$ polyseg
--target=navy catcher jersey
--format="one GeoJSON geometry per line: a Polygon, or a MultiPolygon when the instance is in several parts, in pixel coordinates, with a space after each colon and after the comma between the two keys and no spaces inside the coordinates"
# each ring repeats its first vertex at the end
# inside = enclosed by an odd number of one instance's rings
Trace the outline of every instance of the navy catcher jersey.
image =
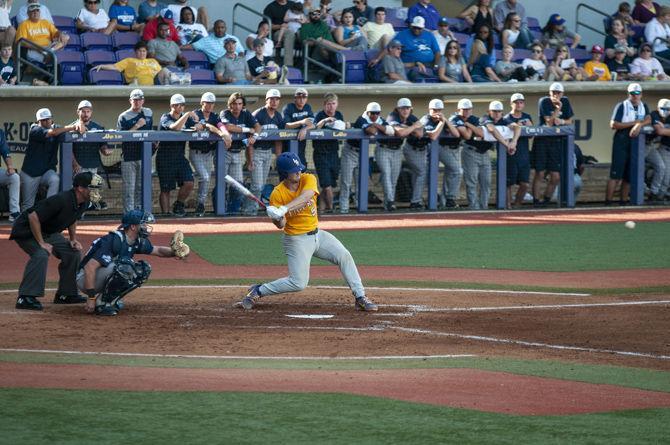
{"type": "Polygon", "coordinates": [[[117,230],[95,240],[81,262],[80,269],[83,269],[88,262],[93,259],[99,262],[103,268],[111,263],[120,259],[132,259],[135,254],[151,254],[153,247],[152,243],[146,238],[139,238],[133,243],[129,245],[124,230],[117,230]]]}

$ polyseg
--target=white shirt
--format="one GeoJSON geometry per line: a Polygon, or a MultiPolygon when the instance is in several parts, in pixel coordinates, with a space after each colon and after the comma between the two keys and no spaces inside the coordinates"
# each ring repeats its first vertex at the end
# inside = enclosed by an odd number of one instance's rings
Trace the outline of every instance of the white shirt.
{"type": "MultiPolygon", "coordinates": [[[[263,49],[263,56],[266,57],[270,57],[270,58],[274,56],[275,48],[274,43],[271,38],[266,37],[264,40],[265,42],[263,49]]],[[[246,49],[245,60],[249,60],[255,56],[255,52],[252,50],[246,49]]],[[[253,39],[258,39],[258,33],[252,33],[247,36],[253,39]]]]}
{"type": "Polygon", "coordinates": [[[370,49],[371,48],[375,47],[378,42],[384,35],[388,35],[392,38],[395,34],[395,31],[393,27],[390,23],[384,23],[380,25],[374,22],[369,21],[365,23],[362,29],[367,33],[367,38],[370,49]]]}
{"type": "Polygon", "coordinates": [[[9,14],[11,7],[12,6],[7,5],[7,0],[0,0],[0,28],[6,28],[11,26],[11,22],[10,19],[9,14]]]}
{"type": "Polygon", "coordinates": [[[522,61],[522,65],[525,69],[529,66],[533,67],[537,73],[541,76],[543,76],[546,70],[546,66],[542,60],[536,60],[528,58],[527,58],[522,61]]]}
{"type": "Polygon", "coordinates": [[[440,34],[439,32],[435,31],[433,31],[433,35],[434,35],[440,48],[440,54],[444,56],[447,45],[452,40],[453,40],[451,36],[449,34],[445,37],[440,34]]]}
{"type": "Polygon", "coordinates": [[[175,23],[175,26],[178,32],[179,37],[181,45],[185,45],[190,43],[195,40],[197,36],[206,37],[208,36],[208,32],[202,24],[196,23],[191,24],[175,23]]]}
{"type": "Polygon", "coordinates": [[[664,42],[659,41],[653,42],[658,37],[666,40],[670,39],[670,25],[666,24],[662,24],[656,19],[658,18],[654,18],[646,24],[645,29],[645,39],[648,43],[652,44],[655,52],[660,52],[668,50],[668,44],[664,42]]]}
{"type": "Polygon", "coordinates": [[[192,10],[194,22],[197,21],[197,8],[190,5],[186,2],[185,4],[171,4],[167,6],[168,10],[172,11],[175,24],[179,22],[180,20],[181,8],[188,6],[192,10]]]}
{"type": "Polygon", "coordinates": [[[637,56],[629,66],[630,70],[630,74],[636,75],[639,74],[646,77],[653,75],[653,70],[656,70],[657,74],[664,72],[662,66],[658,60],[653,57],[647,60],[637,56]]]}
{"type": "MultiPolygon", "coordinates": [[[[27,4],[20,7],[18,12],[16,16],[17,24],[21,24],[23,22],[28,19],[27,8],[27,4]]],[[[44,5],[40,5],[40,18],[48,21],[53,23],[53,19],[51,14],[48,8],[44,5]]]]}
{"type": "Polygon", "coordinates": [[[95,29],[99,29],[106,28],[109,24],[110,20],[105,10],[99,9],[97,14],[94,14],[85,8],[82,8],[79,12],[76,18],[77,19],[84,23],[85,26],[95,29]]]}

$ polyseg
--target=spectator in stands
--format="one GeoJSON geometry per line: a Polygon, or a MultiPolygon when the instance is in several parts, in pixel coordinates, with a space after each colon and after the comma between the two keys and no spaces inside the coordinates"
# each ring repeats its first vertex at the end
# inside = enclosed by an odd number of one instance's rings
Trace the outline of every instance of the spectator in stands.
{"type": "MultiPolygon", "coordinates": [[[[533,180],[533,202],[535,207],[544,207],[549,203],[556,187],[560,183],[561,157],[562,142],[559,138],[551,137],[534,137],[532,158],[535,174],[533,180]],[[547,173],[550,175],[548,184],[543,195],[541,189],[547,173]]],[[[540,99],[539,106],[539,124],[550,127],[568,125],[572,125],[574,113],[568,98],[564,96],[564,86],[559,82],[555,82],[550,85],[549,95],[540,99]]]]}
{"type": "Polygon", "coordinates": [[[295,90],[293,102],[286,105],[282,112],[285,123],[285,128],[290,129],[299,129],[297,137],[299,144],[299,157],[303,165],[307,166],[307,161],[305,153],[306,145],[305,137],[308,131],[314,128],[314,114],[311,107],[307,102],[308,96],[308,91],[304,88],[300,87],[295,90]]]}
{"type": "Polygon", "coordinates": [[[303,25],[300,30],[299,37],[301,42],[306,43],[312,47],[310,53],[312,57],[336,67],[336,52],[348,49],[334,42],[332,35],[328,26],[321,18],[321,11],[317,8],[313,8],[309,13],[310,22],[303,25]]]}
{"type": "MultiPolygon", "coordinates": [[[[332,0],[320,0],[320,4],[319,8],[321,12],[321,16],[323,21],[327,24],[333,32],[338,25],[335,17],[331,14],[332,6],[332,0]]],[[[308,11],[310,10],[308,7],[308,11]]]]}
{"type": "Polygon", "coordinates": [[[367,35],[359,26],[354,23],[354,18],[353,13],[349,10],[347,10],[342,13],[341,25],[337,27],[333,33],[335,41],[340,45],[348,49],[363,51],[367,50],[368,46],[367,35]]]}
{"type": "MultiPolygon", "coordinates": [[[[497,3],[494,9],[494,29],[500,33],[507,27],[506,24],[509,14],[514,14],[518,16],[520,20],[519,23],[519,28],[523,34],[527,32],[529,33],[526,11],[524,6],[517,0],[502,0],[497,3]]],[[[533,41],[532,34],[529,43],[533,41]]],[[[516,48],[520,48],[522,46],[515,46],[516,48]]]]}
{"type": "Polygon", "coordinates": [[[148,54],[148,58],[157,60],[160,65],[165,68],[176,68],[178,64],[182,66],[185,71],[189,68],[189,62],[182,54],[178,44],[169,38],[169,25],[166,23],[161,23],[158,28],[158,34],[156,38],[148,42],[147,46],[148,54]]]}
{"type": "Polygon", "coordinates": [[[425,30],[425,22],[422,16],[415,16],[409,29],[403,30],[397,33],[394,39],[398,41],[403,45],[401,57],[408,71],[408,78],[412,81],[418,81],[425,77],[433,75],[433,69],[437,69],[438,64],[441,56],[438,43],[432,33],[425,30]]]}
{"type": "MultiPolygon", "coordinates": [[[[279,38],[284,22],[284,18],[292,3],[294,2],[287,0],[274,0],[268,4],[263,11],[263,15],[269,17],[271,21],[272,38],[275,44],[279,43],[279,38]]],[[[284,47],[283,65],[293,66],[295,40],[296,34],[288,30],[285,30],[282,36],[283,40],[280,45],[284,47]]]]}
{"type": "Polygon", "coordinates": [[[438,67],[438,77],[441,82],[457,83],[460,82],[473,82],[466,63],[461,54],[461,47],[457,40],[452,40],[447,44],[445,52],[441,58],[438,67]]]}
{"type": "Polygon", "coordinates": [[[655,80],[667,80],[668,76],[664,72],[662,65],[655,57],[652,57],[652,46],[648,43],[643,43],[639,49],[639,55],[630,65],[630,75],[632,79],[648,81],[655,80]]]}
{"type": "Polygon", "coordinates": [[[208,35],[207,29],[200,23],[195,23],[194,14],[194,10],[190,7],[185,7],[181,9],[179,22],[176,27],[179,38],[179,44],[182,49],[191,49],[193,43],[208,35]]]}
{"type": "MultiPolygon", "coordinates": [[[[273,149],[276,156],[282,153],[282,141],[259,141],[255,143],[254,152],[253,169],[251,173],[251,185],[250,190],[256,197],[260,198],[261,192],[263,187],[267,181],[272,159],[273,149]]],[[[279,90],[273,88],[267,91],[265,97],[265,106],[254,111],[253,115],[260,125],[262,130],[276,130],[285,128],[285,121],[279,109],[281,95],[279,90]]],[[[243,212],[246,215],[255,215],[258,210],[258,204],[251,200],[246,200],[246,207],[243,212]]]]}
{"type": "Polygon", "coordinates": [[[237,54],[244,54],[244,49],[239,41],[236,37],[226,33],[227,28],[225,21],[221,20],[214,21],[213,33],[197,41],[191,45],[195,50],[203,52],[207,57],[211,64],[215,64],[225,53],[224,42],[226,38],[233,38],[237,41],[235,50],[237,54]]]}
{"type": "MultiPolygon", "coordinates": [[[[100,155],[109,156],[112,152],[106,143],[79,143],[73,145],[72,156],[73,154],[72,165],[73,175],[85,172],[98,173],[98,169],[102,166],[100,155]]],[[[83,134],[91,130],[102,131],[104,127],[92,120],[92,105],[90,101],[86,100],[82,100],[78,105],[77,110],[78,119],[70,125],[75,127],[73,131],[83,134]]]]}
{"type": "Polygon", "coordinates": [[[389,45],[382,62],[382,81],[386,83],[411,84],[406,75],[405,65],[400,57],[402,50],[402,45],[398,40],[393,40],[389,45]]]}
{"type": "Polygon", "coordinates": [[[629,65],[626,60],[627,48],[623,46],[616,45],[614,49],[615,53],[614,58],[608,60],[607,64],[614,81],[615,80],[630,80],[630,70],[629,65]]]}
{"type": "Polygon", "coordinates": [[[591,51],[592,55],[592,59],[585,64],[584,69],[587,76],[585,80],[592,81],[611,81],[611,77],[610,72],[606,64],[602,62],[602,60],[604,53],[604,49],[599,45],[594,45],[591,51]]]}
{"type": "Polygon", "coordinates": [[[20,213],[19,199],[20,197],[20,177],[14,165],[4,131],[0,129],[0,155],[5,162],[7,169],[0,168],[0,186],[7,187],[8,189],[9,203],[9,213],[8,222],[13,223],[20,213]]]}
{"type": "Polygon", "coordinates": [[[80,10],[76,17],[76,27],[82,32],[97,32],[109,35],[114,32],[115,28],[108,15],[104,9],[100,9],[100,0],[84,0],[85,7],[80,10]]]}
{"type": "MultiPolygon", "coordinates": [[[[172,142],[162,141],[159,145],[156,157],[156,168],[159,180],[160,188],[159,200],[161,211],[165,215],[169,214],[170,206],[170,193],[179,186],[177,197],[172,207],[172,214],[182,217],[186,215],[185,208],[185,203],[194,187],[193,173],[190,165],[185,156],[186,141],[176,141],[172,142]]],[[[182,94],[174,94],[170,100],[170,112],[163,114],[160,120],[159,131],[180,131],[185,128],[192,128],[199,119],[194,111],[184,113],[185,99],[182,94]]]]}
{"type": "MultiPolygon", "coordinates": [[[[142,171],[141,173],[143,142],[124,142],[122,145],[122,158],[121,167],[124,213],[136,209],[142,209],[142,171]]],[[[153,114],[151,109],[144,106],[144,92],[140,89],[135,89],[131,91],[129,99],[130,107],[118,116],[116,129],[120,131],[127,131],[152,130],[153,126],[153,114]]]]}
{"type": "Polygon", "coordinates": [[[128,0],[115,0],[109,11],[109,16],[115,31],[133,31],[142,34],[145,24],[137,22],[137,15],[135,9],[128,5],[128,0]]]}
{"type": "Polygon", "coordinates": [[[246,56],[245,56],[247,60],[251,59],[256,53],[254,45],[255,40],[261,40],[263,43],[263,54],[264,58],[274,58],[275,48],[274,43],[270,35],[270,25],[267,21],[263,20],[258,25],[256,33],[250,33],[245,42],[247,47],[246,56]]]}
{"type": "Polygon", "coordinates": [[[214,69],[217,81],[224,84],[243,85],[249,85],[253,79],[247,63],[244,58],[235,52],[237,41],[230,37],[224,40],[224,47],[226,52],[216,63],[214,69]]]}
{"type": "Polygon", "coordinates": [[[277,38],[276,48],[280,48],[287,30],[294,33],[294,35],[297,34],[300,28],[307,20],[303,12],[303,4],[298,2],[291,2],[288,10],[287,10],[284,18],[284,22],[281,26],[277,38]]]}
{"type": "MultiPolygon", "coordinates": [[[[628,28],[640,24],[631,16],[631,8],[629,2],[621,2],[618,7],[617,12],[612,15],[613,19],[618,19],[622,21],[626,26],[628,28]]],[[[633,31],[630,32],[634,33],[633,31]]]]}
{"type": "Polygon", "coordinates": [[[368,5],[367,0],[353,0],[354,7],[347,8],[342,11],[342,16],[347,10],[353,13],[354,19],[354,23],[360,26],[364,26],[366,22],[374,20],[374,9],[368,5]]]}
{"type": "MultiPolygon", "coordinates": [[[[340,145],[339,140],[317,138],[312,141],[313,149],[313,158],[321,192],[319,203],[319,210],[329,213],[333,213],[333,190],[337,185],[340,167],[339,150],[340,145]]],[[[343,115],[337,110],[338,104],[338,98],[336,94],[332,93],[327,93],[324,97],[324,108],[316,114],[314,122],[317,129],[343,130],[351,126],[347,121],[345,124],[343,115]]]]}
{"type": "Polygon", "coordinates": [[[169,84],[170,73],[168,69],[162,67],[156,59],[151,58],[147,58],[148,51],[147,44],[143,41],[139,41],[134,47],[135,57],[126,58],[114,64],[102,64],[95,67],[96,71],[102,70],[117,71],[123,73],[126,84],[143,85],[154,85],[156,82],[163,85],[169,84]]]}
{"type": "Polygon", "coordinates": [[[528,28],[522,27],[521,17],[518,13],[511,12],[505,19],[503,27],[501,40],[503,45],[510,45],[516,48],[526,49],[534,41],[533,37],[528,28]]]}
{"type": "Polygon", "coordinates": [[[11,43],[7,44],[3,44],[0,48],[0,86],[9,85],[15,85],[17,80],[17,74],[14,67],[14,62],[12,56],[12,47],[11,43]]]}
{"type": "Polygon", "coordinates": [[[493,55],[494,48],[493,43],[493,38],[488,25],[481,25],[478,30],[472,45],[468,61],[468,65],[473,82],[501,82],[494,70],[495,62],[493,55]]]}
{"type": "Polygon", "coordinates": [[[659,4],[650,0],[635,0],[635,6],[632,13],[632,18],[639,24],[645,24],[652,20],[657,14],[660,7],[659,4]]]}
{"type": "Polygon", "coordinates": [[[670,124],[670,99],[659,99],[657,109],[651,112],[651,124],[654,128],[656,136],[660,136],[660,141],[658,147],[649,147],[646,161],[654,166],[654,175],[650,187],[650,201],[654,204],[661,204],[666,198],[667,194],[670,189],[670,128],[666,128],[666,125],[670,124]]]}
{"type": "Polygon", "coordinates": [[[186,7],[190,7],[194,14],[196,22],[202,24],[207,30],[209,27],[209,17],[206,8],[203,6],[196,8],[192,7],[189,0],[174,0],[175,4],[171,4],[167,6],[168,10],[172,11],[173,17],[181,17],[181,10],[186,7]]]}
{"type": "MultiPolygon", "coordinates": [[[[276,65],[271,57],[265,57],[264,52],[264,40],[260,39],[254,39],[253,46],[256,52],[254,56],[246,61],[247,65],[255,84],[276,84],[278,80],[277,77],[276,65]]],[[[271,42],[268,38],[267,40],[271,42]]]]}
{"type": "Polygon", "coordinates": [[[528,80],[544,80],[547,78],[548,74],[547,68],[548,64],[543,47],[540,43],[535,43],[531,45],[531,55],[529,58],[525,58],[522,62],[522,66],[530,73],[529,67],[533,69],[536,73],[531,74],[528,80]]]}
{"type": "Polygon", "coordinates": [[[445,17],[439,18],[437,30],[433,31],[433,35],[435,36],[437,42],[440,49],[440,54],[445,54],[447,45],[451,41],[456,40],[453,34],[449,28],[449,20],[445,17]]]}
{"type": "Polygon", "coordinates": [[[566,38],[573,39],[570,48],[575,49],[581,40],[581,36],[564,27],[565,19],[560,16],[561,15],[556,13],[551,15],[542,31],[541,43],[547,48],[555,48],[562,44],[567,44],[566,38]]]}
{"type": "Polygon", "coordinates": [[[620,201],[623,206],[628,200],[630,185],[631,162],[630,161],[632,140],[637,137],[644,126],[651,124],[650,110],[646,103],[642,102],[642,87],[637,83],[632,83],[627,86],[628,98],[615,106],[610,123],[610,128],[615,130],[612,146],[612,158],[610,170],[610,178],[607,182],[605,204],[611,205],[615,191],[620,185],[621,189],[620,201]]]}
{"type": "Polygon", "coordinates": [[[551,82],[556,81],[566,82],[567,81],[581,81],[586,79],[587,75],[583,69],[577,65],[575,60],[570,55],[570,51],[568,45],[561,45],[555,49],[554,58],[547,68],[546,79],[551,82]]]}
{"type": "MultiPolygon", "coordinates": [[[[529,186],[530,164],[529,141],[530,137],[520,137],[518,140],[515,153],[507,155],[507,208],[516,208],[521,207],[524,198],[529,186]],[[516,193],[513,200],[512,190],[514,185],[518,186],[516,193]]],[[[504,117],[508,122],[512,122],[520,126],[533,126],[532,118],[528,113],[524,112],[525,104],[525,99],[522,93],[515,93],[510,97],[511,111],[504,117]]]]}
{"type": "Polygon", "coordinates": [[[159,16],[149,21],[145,27],[142,36],[142,40],[148,42],[157,37],[158,33],[158,29],[161,24],[164,23],[168,24],[169,28],[169,38],[178,44],[180,43],[179,36],[174,24],[172,11],[165,9],[161,11],[159,16]]]}
{"type": "Polygon", "coordinates": [[[506,82],[511,80],[520,81],[525,81],[530,77],[529,72],[534,73],[534,70],[525,68],[520,64],[513,61],[514,49],[509,45],[505,45],[502,50],[503,59],[496,62],[494,70],[501,81],[506,82]]]}
{"type": "Polygon", "coordinates": [[[14,42],[16,33],[16,29],[14,28],[10,19],[10,12],[13,4],[13,0],[0,0],[0,47],[12,46],[14,42]]]}
{"type": "Polygon", "coordinates": [[[366,22],[362,29],[367,37],[368,45],[369,49],[384,49],[393,38],[395,31],[391,24],[385,22],[386,18],[386,9],[383,7],[377,7],[375,10],[375,20],[366,22]]]}
{"type": "Polygon", "coordinates": [[[33,4],[35,4],[40,5],[40,13],[40,17],[45,20],[53,24],[53,19],[52,15],[50,11],[46,5],[41,5],[38,0],[27,0],[26,4],[22,5],[19,10],[16,16],[17,24],[18,25],[29,19],[28,11],[28,7],[33,4]]]}
{"type": "Polygon", "coordinates": [[[663,6],[657,9],[657,16],[651,19],[645,26],[645,40],[653,46],[655,56],[667,59],[670,58],[670,6],[663,6]]]}
{"type": "Polygon", "coordinates": [[[160,15],[160,11],[164,10],[167,6],[163,3],[156,0],[144,0],[138,7],[138,22],[146,24],[152,20],[157,19],[160,15]]]}
{"type": "Polygon", "coordinates": [[[493,30],[493,10],[490,6],[492,0],[475,0],[456,17],[466,20],[465,21],[470,27],[469,29],[470,33],[477,33],[480,27],[485,25],[491,30],[493,30]]]}
{"type": "Polygon", "coordinates": [[[615,46],[619,46],[625,48],[626,58],[627,64],[631,59],[637,53],[632,39],[627,30],[625,23],[620,18],[616,18],[611,21],[610,31],[606,37],[604,43],[606,56],[607,60],[615,58],[615,46]]]}
{"type": "Polygon", "coordinates": [[[438,29],[440,19],[442,18],[440,13],[431,2],[431,0],[418,0],[415,4],[410,7],[407,12],[407,23],[412,23],[412,22],[416,16],[420,16],[424,19],[426,28],[433,31],[438,29]]]}

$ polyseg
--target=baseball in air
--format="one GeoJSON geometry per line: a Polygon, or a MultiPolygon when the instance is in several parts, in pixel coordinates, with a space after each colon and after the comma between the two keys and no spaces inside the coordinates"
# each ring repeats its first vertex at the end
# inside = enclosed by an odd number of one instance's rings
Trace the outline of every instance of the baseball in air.
{"type": "Polygon", "coordinates": [[[636,223],[633,221],[629,221],[625,222],[625,227],[628,229],[634,229],[636,227],[636,223]]]}

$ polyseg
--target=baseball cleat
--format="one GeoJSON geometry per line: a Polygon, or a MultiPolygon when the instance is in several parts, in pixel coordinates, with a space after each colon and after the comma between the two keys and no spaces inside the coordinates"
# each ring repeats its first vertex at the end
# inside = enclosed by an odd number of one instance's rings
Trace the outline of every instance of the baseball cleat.
{"type": "Polygon", "coordinates": [[[362,297],[357,297],[355,300],[355,309],[361,311],[376,311],[378,310],[378,306],[366,297],[364,296],[362,297]]]}
{"type": "Polygon", "coordinates": [[[32,310],[39,311],[43,309],[42,305],[36,297],[30,296],[23,296],[19,295],[15,307],[16,309],[27,310],[32,310]]]}
{"type": "Polygon", "coordinates": [[[104,316],[113,316],[117,315],[117,311],[114,308],[110,303],[105,303],[104,305],[100,305],[96,306],[95,310],[95,314],[97,315],[104,316]]]}
{"type": "Polygon", "coordinates": [[[53,301],[54,304],[77,304],[86,303],[87,297],[79,295],[73,295],[65,296],[67,295],[56,294],[53,301]]]}
{"type": "Polygon", "coordinates": [[[261,296],[259,291],[260,285],[252,285],[249,289],[248,293],[246,295],[241,301],[234,304],[234,307],[238,308],[242,308],[246,310],[250,310],[254,307],[258,300],[261,296]]]}

